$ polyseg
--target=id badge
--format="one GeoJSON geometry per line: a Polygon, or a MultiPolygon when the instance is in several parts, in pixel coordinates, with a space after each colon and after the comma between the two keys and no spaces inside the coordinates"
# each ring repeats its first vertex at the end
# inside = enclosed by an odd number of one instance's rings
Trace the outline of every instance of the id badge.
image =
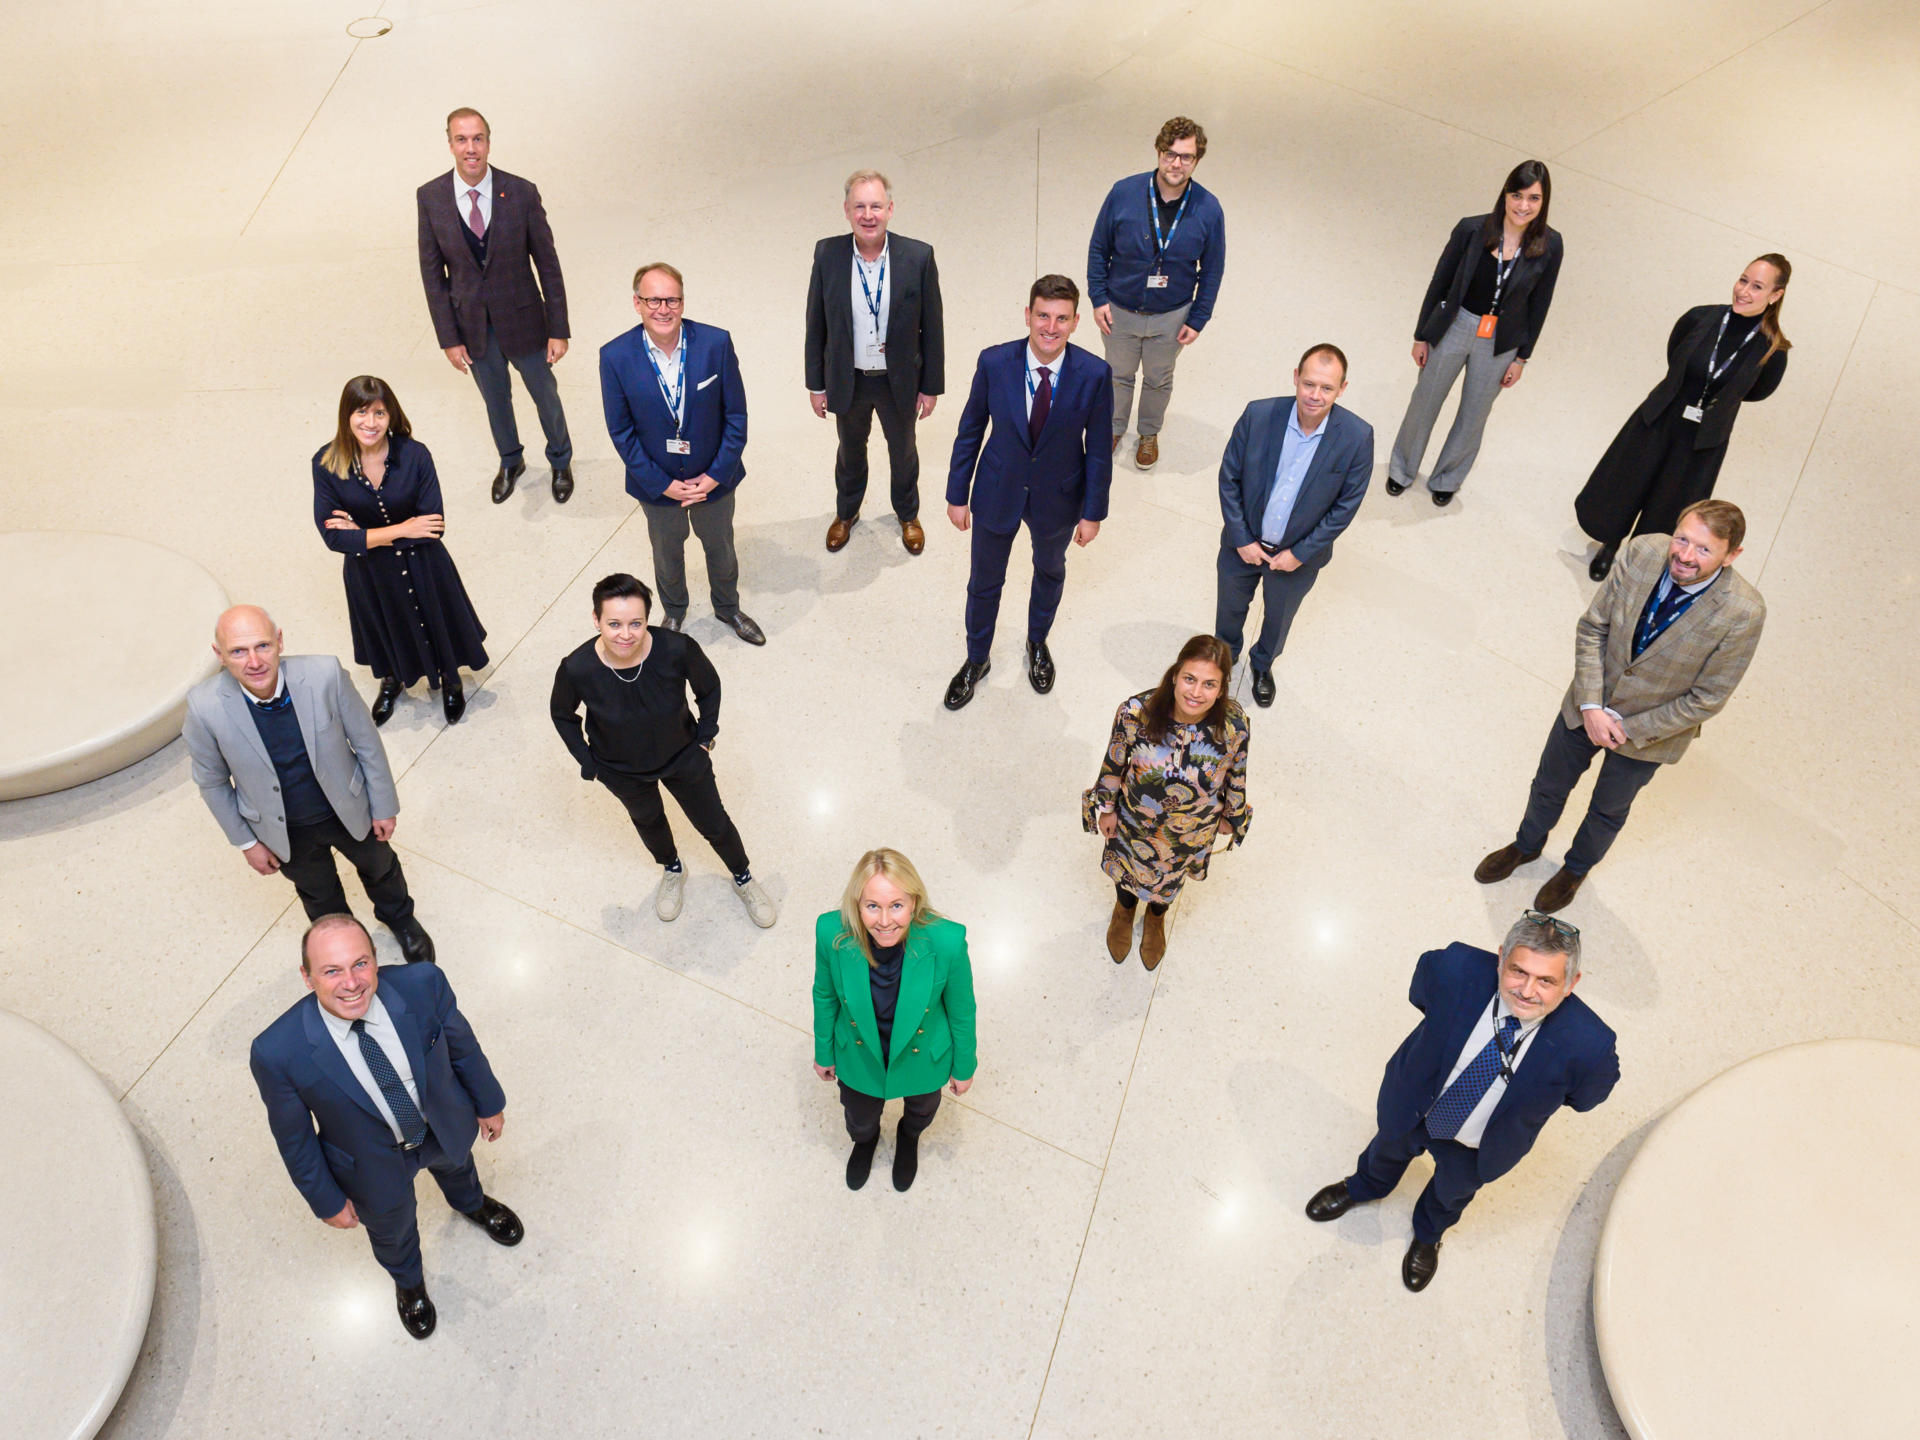
{"type": "Polygon", "coordinates": [[[1494,338],[1497,324],[1497,316],[1490,314],[1481,316],[1476,332],[1476,338],[1494,338]]]}
{"type": "Polygon", "coordinates": [[[676,455],[689,455],[691,451],[691,442],[684,439],[676,438],[665,441],[665,447],[668,453],[676,455]]]}
{"type": "Polygon", "coordinates": [[[1703,410],[1701,406],[1695,405],[1688,405],[1683,408],[1682,415],[1684,420],[1695,423],[1701,422],[1703,418],[1703,410]]]}
{"type": "Polygon", "coordinates": [[[1166,289],[1169,283],[1169,277],[1163,273],[1158,273],[1147,276],[1145,283],[1147,289],[1166,289]]]}

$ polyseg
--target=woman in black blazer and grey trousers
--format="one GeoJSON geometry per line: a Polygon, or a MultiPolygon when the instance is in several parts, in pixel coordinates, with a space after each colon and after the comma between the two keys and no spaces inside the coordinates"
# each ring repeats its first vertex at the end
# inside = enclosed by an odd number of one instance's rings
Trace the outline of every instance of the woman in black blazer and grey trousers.
{"type": "Polygon", "coordinates": [[[1458,412],[1427,485],[1437,506],[1449,505],[1476,460],[1488,414],[1500,390],[1517,384],[1546,319],[1563,255],[1562,237],[1547,224],[1552,187],[1546,164],[1532,159],[1514,168],[1503,185],[1497,207],[1487,215],[1465,217],[1456,224],[1423,299],[1412,356],[1421,371],[1391,452],[1385,489],[1398,496],[1416,481],[1433,426],[1462,368],[1467,373],[1458,412]]]}

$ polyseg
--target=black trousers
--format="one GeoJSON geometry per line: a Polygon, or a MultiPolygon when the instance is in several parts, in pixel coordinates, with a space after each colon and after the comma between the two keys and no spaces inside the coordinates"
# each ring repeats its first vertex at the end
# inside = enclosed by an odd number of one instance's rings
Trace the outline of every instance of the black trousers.
{"type": "Polygon", "coordinates": [[[289,828],[290,855],[280,870],[294,885],[310,921],[328,914],[351,914],[332,851],[338,850],[353,864],[372,902],[377,919],[394,930],[413,919],[414,908],[397,854],[388,843],[374,838],[371,832],[363,839],[355,839],[335,815],[315,825],[294,825],[289,828]]]}
{"type": "Polygon", "coordinates": [[[1289,573],[1246,563],[1233,548],[1222,545],[1217,558],[1217,598],[1214,634],[1228,645],[1236,658],[1241,654],[1245,623],[1256,589],[1263,593],[1263,615],[1259,634],[1253,645],[1250,660],[1253,669],[1267,673],[1282,650],[1297,611],[1318,577],[1319,567],[1302,566],[1289,573]]]}
{"type": "MultiPolygon", "coordinates": [[[[1571,727],[1556,713],[1532,783],[1529,801],[1515,840],[1522,853],[1537,854],[1562,814],[1567,798],[1601,748],[1590,739],[1583,724],[1571,727]]],[[[1584,875],[1606,855],[1623,825],[1634,799],[1659,767],[1658,762],[1626,758],[1614,751],[1607,751],[1585,817],[1566,855],[1564,866],[1575,875],[1584,875]]]]}
{"type": "MultiPolygon", "coordinates": [[[[418,1287],[424,1283],[415,1197],[410,1187],[402,1204],[391,1210],[375,1213],[355,1208],[362,1225],[366,1230],[376,1258],[401,1287],[418,1287]]],[[[408,1155],[415,1176],[422,1166],[430,1170],[451,1207],[465,1215],[478,1211],[486,1198],[471,1153],[460,1163],[447,1157],[430,1130],[421,1147],[408,1155]]]]}
{"type": "Polygon", "coordinates": [[[849,522],[859,514],[870,477],[867,450],[873,418],[877,413],[888,451],[893,509],[900,521],[916,520],[919,510],[919,463],[915,441],[916,412],[911,406],[903,412],[895,400],[886,375],[856,374],[851,407],[835,417],[838,440],[835,474],[837,495],[836,515],[849,522]]]}
{"type": "MultiPolygon", "coordinates": [[[[867,1095],[839,1082],[839,1089],[849,1136],[857,1144],[878,1138],[885,1101],[879,1097],[867,1095]]],[[[915,1137],[930,1126],[940,1106],[942,1093],[937,1089],[931,1093],[905,1097],[903,1114],[899,1124],[900,1132],[915,1137]]]]}
{"type": "Polygon", "coordinates": [[[1456,1223],[1480,1187],[1477,1149],[1451,1140],[1436,1140],[1429,1136],[1423,1122],[1406,1134],[1394,1137],[1378,1132],[1359,1158],[1355,1173],[1346,1180],[1349,1192],[1355,1200],[1368,1201],[1384,1197],[1396,1187],[1412,1159],[1424,1151],[1432,1154],[1435,1172],[1416,1203],[1411,1224],[1416,1240],[1437,1245],[1444,1231],[1456,1223]]]}
{"type": "Polygon", "coordinates": [[[528,355],[506,356],[491,325],[488,331],[485,354],[472,360],[471,373],[485,401],[493,439],[502,461],[509,468],[524,459],[513,408],[508,364],[519,372],[523,383],[533,401],[546,439],[546,459],[553,468],[563,468],[571,464],[572,446],[556,381],[546,359],[544,347],[528,355]]]}
{"type": "Polygon", "coordinates": [[[750,868],[743,842],[720,797],[710,756],[696,746],[677,772],[654,780],[640,780],[601,770],[597,777],[622,802],[653,859],[664,866],[680,858],[659,792],[664,784],[700,835],[712,846],[732,875],[744,874],[750,868]]]}

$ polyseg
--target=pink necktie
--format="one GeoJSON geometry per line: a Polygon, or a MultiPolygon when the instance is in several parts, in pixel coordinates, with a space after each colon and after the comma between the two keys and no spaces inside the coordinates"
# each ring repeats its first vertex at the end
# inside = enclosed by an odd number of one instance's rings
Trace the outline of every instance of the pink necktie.
{"type": "Polygon", "coordinates": [[[467,222],[477,238],[485,238],[486,224],[479,203],[479,190],[469,189],[471,207],[467,222]]]}

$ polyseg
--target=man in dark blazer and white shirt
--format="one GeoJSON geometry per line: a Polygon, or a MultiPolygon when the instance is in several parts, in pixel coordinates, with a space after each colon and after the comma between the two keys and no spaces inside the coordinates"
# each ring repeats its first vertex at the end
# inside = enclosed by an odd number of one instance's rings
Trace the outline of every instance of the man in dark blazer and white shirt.
{"type": "Polygon", "coordinates": [[[1263,590],[1263,621],[1249,658],[1256,704],[1270,707],[1277,693],[1270,667],[1283,648],[1298,608],[1330,557],[1332,545],[1356,515],[1371,477],[1374,435],[1371,426],[1335,403],[1347,386],[1347,359],[1337,346],[1322,343],[1307,350],[1293,374],[1295,395],[1251,402],[1237,422],[1223,456],[1218,481],[1224,532],[1217,560],[1217,601],[1214,633],[1238,656],[1254,591],[1263,590]]]}
{"type": "Polygon", "coordinates": [[[748,644],[764,645],[764,632],[738,606],[738,568],[733,529],[735,490],[745,474],[743,454],[747,436],[747,405],[737,356],[728,331],[684,319],[684,282],[680,270],[664,262],[648,262],[635,273],[633,305],[643,322],[600,348],[600,370],[603,404],[610,437],[626,465],[626,490],[641,502],[648,529],[664,629],[680,632],[690,603],[683,555],[689,530],[700,538],[706,558],[711,599],[716,616],[748,644]]]}
{"type": "Polygon", "coordinates": [[[1479,1188],[1510,1171],[1532,1147],[1545,1123],[1564,1106],[1584,1113],[1605,1101],[1620,1077],[1614,1034],[1573,992],[1581,973],[1579,931],[1531,910],[1510,928],[1498,956],[1460,942],[1421,956],[1414,973],[1409,1000],[1425,1017],[1389,1060],[1377,1100],[1377,1132],[1348,1178],[1320,1189],[1306,1206],[1309,1219],[1326,1222],[1393,1191],[1415,1155],[1430,1152],[1435,1168],[1413,1211],[1413,1240],[1402,1262],[1403,1284],[1422,1291],[1435,1274],[1442,1233],[1456,1222],[1479,1188]]]}
{"type": "Polygon", "coordinates": [[[1009,554],[1023,521],[1029,530],[1035,560],[1025,647],[1029,680],[1039,694],[1051,690],[1057,674],[1046,642],[1063,591],[1068,543],[1091,544],[1107,514],[1111,472],[1112,371],[1106,361],[1068,342],[1078,320],[1078,285],[1063,275],[1047,275],[1034,282],[1025,314],[1029,336],[982,350],[956,436],[947,488],[948,516],[956,529],[974,531],[966,613],[967,659],[948,687],[944,703],[952,711],[965,706],[990,668],[990,653],[1009,554]]]}
{"type": "Polygon", "coordinates": [[[431,1335],[438,1317],[425,1288],[413,1184],[420,1168],[430,1169],[452,1207],[503,1246],[517,1245],[525,1232],[515,1212],[484,1193],[471,1153],[478,1134],[493,1142],[503,1131],[505,1096],[438,966],[377,967],[365,929],[350,916],[333,915],[316,920],[302,939],[301,972],[309,991],[254,1040],[249,1063],[288,1175],[317,1218],[339,1230],[365,1226],[376,1257],[394,1278],[401,1323],[418,1340],[431,1335]]]}
{"type": "Polygon", "coordinates": [[[836,513],[825,538],[829,552],[842,550],[859,515],[868,480],[867,448],[874,414],[878,413],[889,456],[892,503],[908,553],[921,554],[926,539],[919,521],[919,461],[914,433],[915,421],[929,417],[944,386],[944,331],[939,279],[931,245],[888,231],[893,205],[890,183],[880,171],[860,170],[846,180],[843,207],[853,230],[817,242],[808,294],[805,355],[806,381],[815,415],[837,417],[836,513]]]}
{"type": "Polygon", "coordinates": [[[517,370],[535,404],[544,431],[554,499],[563,504],[573,493],[571,441],[552,368],[567,352],[569,333],[564,286],[554,241],[538,191],[533,183],[490,167],[490,130],[478,111],[462,107],[448,116],[447,135],[456,168],[417,189],[421,275],[438,343],[452,366],[473,376],[483,396],[500,462],[491,492],[494,503],[505,502],[525,468],[512,402],[508,365],[517,370]]]}
{"type": "Polygon", "coordinates": [[[246,604],[228,609],[217,620],[214,649],[227,673],[210,677],[190,690],[183,732],[201,797],[229,840],[259,875],[281,873],[293,882],[309,920],[349,910],[333,859],[336,849],[354,864],[379,919],[393,931],[409,961],[434,961],[434,944],[416,917],[399,858],[388,843],[397,823],[398,798],[383,744],[364,701],[335,657],[282,655],[283,636],[265,610],[246,604]]]}

